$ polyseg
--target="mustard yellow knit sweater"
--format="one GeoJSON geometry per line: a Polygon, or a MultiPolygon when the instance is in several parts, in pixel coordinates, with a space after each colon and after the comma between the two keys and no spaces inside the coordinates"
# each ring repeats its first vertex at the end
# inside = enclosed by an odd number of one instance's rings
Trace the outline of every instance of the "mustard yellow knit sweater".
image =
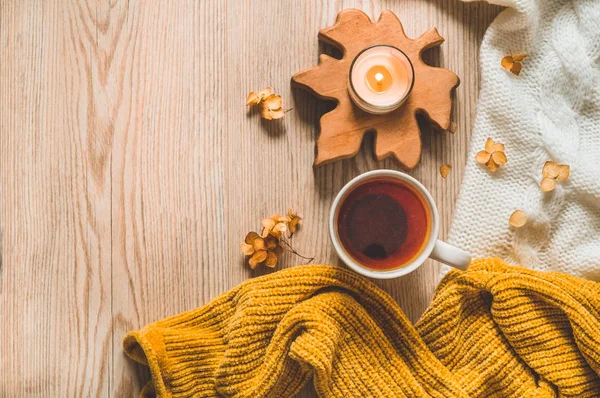
{"type": "Polygon", "coordinates": [[[168,397],[292,397],[312,377],[320,397],[600,397],[600,284],[559,273],[545,273],[509,266],[496,259],[476,260],[467,272],[452,271],[440,283],[430,307],[414,327],[400,308],[386,293],[356,274],[335,266],[299,266],[247,281],[201,308],[159,321],[127,335],[124,341],[125,351],[131,358],[150,367],[152,379],[141,394],[168,397]]]}

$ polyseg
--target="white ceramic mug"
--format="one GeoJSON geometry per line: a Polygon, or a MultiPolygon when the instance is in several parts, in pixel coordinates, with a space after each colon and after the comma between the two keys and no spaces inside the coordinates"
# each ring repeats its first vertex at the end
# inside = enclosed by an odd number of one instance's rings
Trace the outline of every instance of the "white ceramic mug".
{"type": "Polygon", "coordinates": [[[376,170],[361,174],[350,181],[342,188],[334,200],[330,211],[329,228],[332,241],[338,255],[347,266],[364,276],[381,279],[388,279],[403,276],[413,271],[423,264],[428,257],[464,271],[471,262],[471,254],[437,239],[439,232],[439,213],[431,195],[421,183],[412,177],[404,173],[392,170],[376,170]],[[353,259],[345,250],[340,240],[338,233],[337,220],[340,207],[347,195],[360,185],[377,178],[388,178],[399,180],[415,189],[423,198],[424,205],[428,206],[430,216],[430,232],[418,256],[408,263],[401,267],[388,270],[378,270],[366,267],[353,259]]]}

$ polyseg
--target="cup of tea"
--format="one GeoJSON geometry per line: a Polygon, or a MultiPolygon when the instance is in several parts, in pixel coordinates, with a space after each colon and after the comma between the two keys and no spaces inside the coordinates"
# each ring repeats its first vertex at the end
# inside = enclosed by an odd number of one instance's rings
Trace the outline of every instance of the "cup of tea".
{"type": "Polygon", "coordinates": [[[368,277],[383,279],[395,278],[410,273],[424,263],[427,258],[431,258],[464,271],[471,262],[471,254],[439,240],[439,215],[432,196],[422,184],[412,177],[404,173],[392,170],[376,170],[359,175],[344,186],[335,198],[331,207],[329,225],[331,239],[339,257],[353,270],[368,277]]]}

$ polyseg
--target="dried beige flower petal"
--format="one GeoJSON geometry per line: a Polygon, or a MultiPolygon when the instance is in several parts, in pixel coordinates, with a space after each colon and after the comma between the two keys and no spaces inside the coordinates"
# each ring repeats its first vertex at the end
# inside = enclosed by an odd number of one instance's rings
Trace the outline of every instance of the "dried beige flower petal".
{"type": "Polygon", "coordinates": [[[478,152],[475,158],[477,162],[481,164],[485,164],[490,160],[491,156],[491,154],[484,150],[479,152],[478,152]]]}
{"type": "Polygon", "coordinates": [[[276,237],[276,238],[280,238],[287,229],[286,223],[286,218],[279,215],[274,215],[270,218],[266,218],[261,221],[263,227],[262,236],[266,237],[270,234],[276,237]]]}
{"type": "Polygon", "coordinates": [[[244,242],[240,245],[240,248],[243,254],[247,256],[251,255],[254,253],[254,249],[253,245],[248,244],[244,242]]]}
{"type": "Polygon", "coordinates": [[[273,94],[269,96],[264,100],[264,102],[265,106],[272,110],[282,109],[282,97],[278,95],[273,94]]]}
{"type": "Polygon", "coordinates": [[[285,112],[282,108],[283,105],[281,96],[273,94],[262,101],[261,106],[261,117],[268,120],[279,119],[284,116],[285,112]]]}
{"type": "Polygon", "coordinates": [[[256,268],[257,265],[265,261],[267,257],[267,251],[265,250],[259,250],[261,251],[256,251],[252,256],[249,261],[249,264],[252,269],[256,268]]]}
{"type": "Polygon", "coordinates": [[[556,180],[557,179],[544,177],[540,183],[540,187],[543,192],[549,192],[555,189],[556,185],[556,180]]]}
{"type": "Polygon", "coordinates": [[[266,249],[271,250],[276,248],[278,244],[278,241],[276,237],[270,234],[264,239],[266,249]]]}
{"type": "Polygon", "coordinates": [[[244,242],[240,246],[241,251],[247,256],[251,255],[257,250],[264,248],[263,239],[255,232],[249,232],[246,237],[244,242]]]}
{"type": "Polygon", "coordinates": [[[302,222],[302,217],[299,216],[298,213],[291,209],[289,209],[287,214],[287,218],[289,219],[288,223],[288,228],[289,230],[292,234],[296,232],[297,228],[302,222]]]}
{"type": "Polygon", "coordinates": [[[445,164],[440,167],[440,173],[443,178],[446,178],[451,170],[452,168],[453,167],[449,164],[445,164]]]}
{"type": "Polygon", "coordinates": [[[274,252],[270,251],[269,251],[266,258],[265,265],[269,267],[274,268],[277,264],[278,258],[276,254],[274,252]]]}
{"type": "Polygon", "coordinates": [[[286,112],[282,109],[274,110],[269,109],[265,107],[261,107],[261,111],[260,113],[261,117],[267,120],[274,120],[283,118],[286,112]]]}
{"type": "Polygon", "coordinates": [[[528,56],[525,54],[519,54],[517,55],[508,55],[502,58],[501,65],[507,70],[516,75],[519,75],[522,69],[522,61],[528,56]]]}
{"type": "Polygon", "coordinates": [[[504,148],[505,150],[504,144],[494,142],[492,139],[488,137],[486,141],[485,148],[485,149],[488,153],[492,154],[497,151],[504,152],[504,148]]]}
{"type": "Polygon", "coordinates": [[[495,172],[498,168],[498,167],[507,163],[507,158],[504,152],[504,144],[494,142],[491,138],[487,138],[485,145],[485,149],[477,153],[475,157],[476,161],[481,164],[485,164],[491,172],[495,172]]]}
{"type": "Polygon", "coordinates": [[[515,210],[510,217],[509,220],[510,225],[516,228],[519,228],[523,226],[527,223],[528,218],[526,214],[523,210],[515,210]]]}
{"type": "Polygon", "coordinates": [[[503,165],[507,163],[507,159],[505,154],[504,153],[499,151],[495,151],[492,155],[492,158],[496,164],[501,165],[503,165]]]}
{"type": "Polygon", "coordinates": [[[448,131],[453,134],[457,131],[457,124],[455,122],[451,122],[450,127],[449,125],[448,131]]]}
{"type": "Polygon", "coordinates": [[[254,232],[249,232],[246,237],[245,239],[245,243],[252,245],[253,244],[255,239],[260,237],[260,235],[258,233],[254,232]]]}
{"type": "Polygon", "coordinates": [[[258,94],[257,94],[261,101],[262,101],[266,100],[269,96],[273,95],[273,92],[271,87],[266,87],[258,92],[258,94]]]}
{"type": "Polygon", "coordinates": [[[259,237],[254,240],[253,246],[255,250],[256,251],[263,250],[266,248],[265,241],[263,238],[259,237]]]}
{"type": "Polygon", "coordinates": [[[541,182],[540,187],[542,191],[547,192],[551,191],[556,188],[557,181],[563,181],[567,180],[570,174],[570,165],[562,165],[552,161],[546,161],[543,167],[542,172],[543,177],[541,182]]]}
{"type": "Polygon", "coordinates": [[[247,97],[247,98],[246,102],[247,106],[252,106],[257,104],[260,102],[260,98],[256,93],[252,92],[250,92],[247,97]]]}

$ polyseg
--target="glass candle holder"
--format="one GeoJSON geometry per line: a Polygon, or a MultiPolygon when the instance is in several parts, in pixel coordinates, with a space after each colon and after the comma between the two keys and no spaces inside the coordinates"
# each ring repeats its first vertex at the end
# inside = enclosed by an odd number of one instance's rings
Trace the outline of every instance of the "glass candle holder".
{"type": "Polygon", "coordinates": [[[414,85],[414,68],[408,56],[398,48],[390,45],[374,45],[363,50],[355,57],[350,68],[348,89],[350,96],[355,104],[364,111],[373,114],[383,114],[391,112],[399,108],[407,99],[414,85]]]}

